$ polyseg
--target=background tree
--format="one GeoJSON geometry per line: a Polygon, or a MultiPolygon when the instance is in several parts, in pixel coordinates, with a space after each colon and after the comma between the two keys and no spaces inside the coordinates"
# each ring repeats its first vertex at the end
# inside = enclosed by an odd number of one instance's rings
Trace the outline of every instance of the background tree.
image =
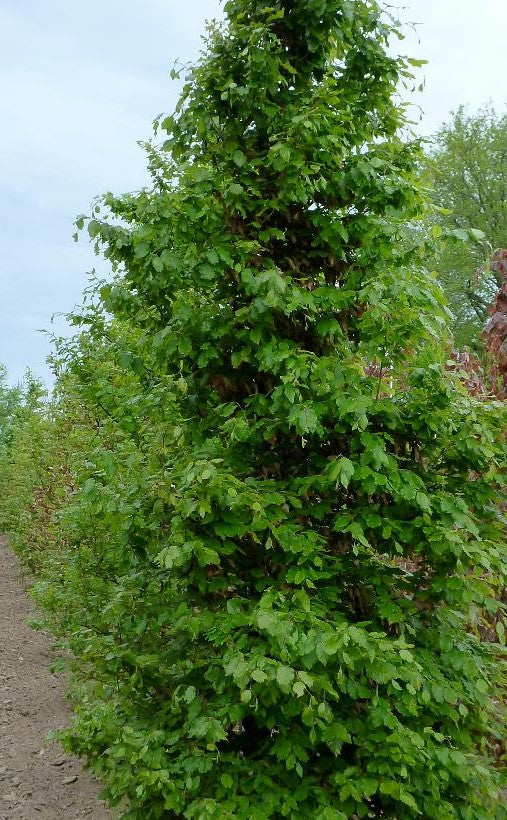
{"type": "Polygon", "coordinates": [[[507,246],[507,113],[498,114],[490,105],[475,114],[468,113],[464,107],[460,107],[449,122],[436,133],[430,155],[428,168],[435,204],[444,210],[435,214],[432,221],[444,231],[455,231],[462,241],[449,240],[441,242],[434,264],[454,315],[453,327],[458,346],[467,345],[476,348],[480,345],[480,335],[487,319],[487,310],[502,282],[488,264],[492,251],[507,246]],[[482,239],[470,235],[470,229],[484,233],[482,239]]]}
{"type": "Polygon", "coordinates": [[[6,449],[11,442],[13,426],[16,418],[20,411],[23,404],[23,392],[21,386],[9,386],[8,381],[8,374],[6,368],[0,364],[0,453],[5,453],[6,449]]]}
{"type": "MultiPolygon", "coordinates": [[[[42,384],[28,371],[22,383],[15,386],[8,386],[6,369],[0,366],[0,531],[10,536],[12,547],[22,547],[26,553],[27,543],[36,548],[39,542],[36,526],[31,526],[32,506],[36,500],[35,491],[39,481],[41,461],[40,453],[47,451],[52,432],[52,426],[49,419],[49,410],[46,405],[46,392],[42,384]]],[[[56,469],[51,466],[46,487],[50,486],[56,469]]]]}

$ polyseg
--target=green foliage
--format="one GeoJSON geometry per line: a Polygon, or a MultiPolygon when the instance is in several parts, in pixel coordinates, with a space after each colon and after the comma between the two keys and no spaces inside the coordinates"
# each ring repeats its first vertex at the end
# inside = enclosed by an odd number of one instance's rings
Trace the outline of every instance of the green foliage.
{"type": "Polygon", "coordinates": [[[394,102],[400,78],[410,74],[406,62],[389,57],[387,46],[394,27],[371,0],[227,1],[228,23],[209,30],[207,51],[189,76],[175,115],[158,123],[167,138],[148,149],[153,188],[135,195],[105,198],[86,225],[91,238],[116,271],[114,280],[97,288],[94,308],[73,319],[83,330],[61,354],[60,407],[72,426],[65,444],[74,481],[58,520],[60,547],[47,553],[38,594],[75,659],[76,720],[63,737],[105,780],[111,802],[129,801],[126,818],[337,818],[370,817],[488,820],[501,815],[501,778],[492,753],[504,730],[505,648],[481,642],[479,612],[504,615],[495,593],[505,582],[504,520],[498,509],[505,462],[503,405],[476,402],[446,365],[446,314],[441,290],[421,265],[421,242],[405,228],[426,206],[418,185],[419,146],[400,139],[403,111],[394,102]]]}
{"type": "Polygon", "coordinates": [[[10,387],[7,383],[7,379],[8,375],[5,367],[0,364],[0,451],[2,458],[11,442],[14,425],[23,405],[23,391],[21,386],[10,387]]]}
{"type": "MultiPolygon", "coordinates": [[[[5,367],[0,364],[0,483],[5,486],[7,482],[7,477],[9,474],[9,458],[15,429],[18,421],[23,412],[23,392],[21,386],[10,387],[7,382],[8,375],[5,367]]],[[[19,509],[23,509],[22,505],[19,509]]]]}
{"type": "Polygon", "coordinates": [[[467,345],[476,349],[480,346],[480,335],[487,319],[487,310],[501,283],[487,263],[493,249],[507,247],[507,203],[505,194],[507,189],[507,114],[497,114],[490,106],[470,115],[462,106],[455,112],[450,122],[441,128],[434,138],[427,169],[434,192],[434,200],[439,209],[433,216],[434,229],[450,235],[447,241],[441,241],[434,263],[454,316],[453,329],[459,346],[467,345]]]}
{"type": "Polygon", "coordinates": [[[0,440],[0,531],[9,536],[12,545],[33,568],[39,567],[39,551],[48,549],[48,541],[53,540],[49,527],[52,513],[63,501],[61,478],[64,447],[62,433],[66,426],[60,413],[54,416],[54,408],[47,403],[44,387],[29,373],[22,384],[14,388],[0,387],[0,402],[2,418],[0,440]]]}

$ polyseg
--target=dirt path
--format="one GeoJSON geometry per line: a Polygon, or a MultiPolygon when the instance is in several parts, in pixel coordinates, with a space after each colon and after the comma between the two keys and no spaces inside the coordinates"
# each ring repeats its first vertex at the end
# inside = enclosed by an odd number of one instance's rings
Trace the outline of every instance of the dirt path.
{"type": "Polygon", "coordinates": [[[66,755],[57,744],[47,744],[44,739],[48,731],[67,724],[69,717],[69,707],[65,699],[62,682],[48,671],[51,655],[51,638],[46,634],[30,629],[26,621],[31,612],[31,606],[26,594],[26,585],[20,576],[18,563],[0,536],[0,820],[77,820],[83,818],[90,820],[106,820],[112,816],[97,797],[100,788],[88,772],[84,772],[78,759],[66,755]]]}

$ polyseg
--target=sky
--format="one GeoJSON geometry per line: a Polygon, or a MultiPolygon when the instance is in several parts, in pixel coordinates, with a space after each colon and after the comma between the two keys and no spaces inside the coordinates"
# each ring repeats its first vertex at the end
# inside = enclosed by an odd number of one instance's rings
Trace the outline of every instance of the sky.
{"type": "MultiPolygon", "coordinates": [[[[169,71],[177,60],[183,63],[196,60],[206,19],[222,15],[220,0],[89,0],[85,3],[51,0],[0,0],[0,363],[6,365],[13,383],[21,379],[27,367],[49,385],[52,379],[46,361],[51,346],[45,330],[59,335],[67,331],[63,315],[79,303],[90,269],[107,274],[107,266],[95,256],[85,237],[76,244],[72,239],[76,215],[88,212],[94,197],[109,190],[118,193],[136,190],[148,183],[144,153],[137,141],[150,138],[152,121],[161,112],[171,113],[178,97],[179,83],[169,80],[169,71]]],[[[475,110],[490,99],[501,112],[507,103],[507,52],[504,44],[507,27],[507,2],[498,0],[406,0],[399,13],[407,24],[400,49],[408,55],[429,60],[417,81],[424,79],[424,92],[412,96],[414,118],[421,133],[429,136],[449,117],[449,112],[463,103],[475,110]]]]}

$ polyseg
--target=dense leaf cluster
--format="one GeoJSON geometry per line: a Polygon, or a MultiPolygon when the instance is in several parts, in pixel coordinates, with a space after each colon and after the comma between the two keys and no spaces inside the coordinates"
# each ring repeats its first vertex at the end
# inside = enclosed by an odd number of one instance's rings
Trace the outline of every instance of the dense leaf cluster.
{"type": "Polygon", "coordinates": [[[402,140],[403,110],[395,104],[398,81],[410,73],[407,61],[391,57],[387,45],[395,27],[372,0],[230,0],[226,25],[210,28],[207,52],[189,74],[177,111],[159,123],[165,141],[148,149],[153,188],[132,196],[106,196],[86,226],[99,251],[111,261],[117,276],[97,290],[97,307],[74,321],[85,326],[63,355],[62,402],[74,419],[69,458],[76,487],[59,518],[65,553],[49,550],[39,594],[78,660],[79,703],[67,740],[106,780],[112,801],[128,797],[131,817],[242,818],[500,818],[501,779],[493,754],[502,737],[505,658],[502,647],[481,641],[480,612],[503,613],[496,596],[507,569],[500,490],[504,465],[504,408],[471,398],[455,371],[446,368],[447,319],[441,291],[422,266],[418,236],[406,227],[425,207],[417,182],[418,144],[402,140]]]}

